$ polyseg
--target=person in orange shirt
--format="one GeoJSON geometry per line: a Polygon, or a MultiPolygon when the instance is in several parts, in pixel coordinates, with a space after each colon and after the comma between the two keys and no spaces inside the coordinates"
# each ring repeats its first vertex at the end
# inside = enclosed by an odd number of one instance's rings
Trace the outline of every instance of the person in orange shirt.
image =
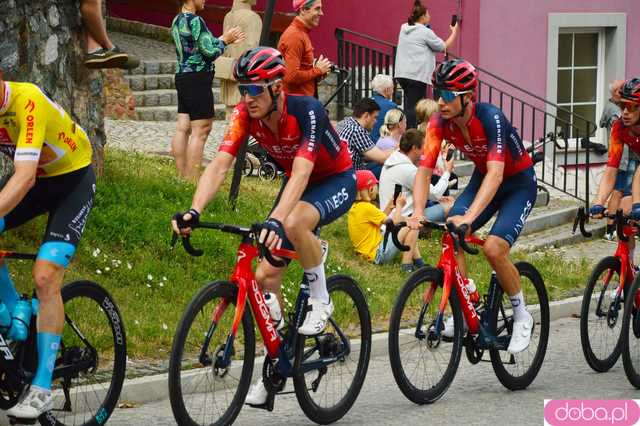
{"type": "Polygon", "coordinates": [[[320,18],[323,14],[321,0],[293,0],[293,7],[297,15],[287,29],[283,32],[278,45],[278,49],[283,55],[287,67],[287,71],[284,77],[284,90],[289,94],[317,97],[317,80],[327,75],[331,68],[331,62],[322,55],[314,61],[314,50],[309,35],[310,30],[318,26],[320,18]]]}

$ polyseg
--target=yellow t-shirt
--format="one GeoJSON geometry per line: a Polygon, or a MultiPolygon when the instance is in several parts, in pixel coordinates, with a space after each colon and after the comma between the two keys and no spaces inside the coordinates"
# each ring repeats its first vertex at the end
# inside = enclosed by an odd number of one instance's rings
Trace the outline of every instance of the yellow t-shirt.
{"type": "Polygon", "coordinates": [[[92,149],[90,142],[84,130],[76,124],[64,110],[44,94],[36,85],[29,83],[5,82],[5,98],[0,100],[0,151],[13,158],[14,162],[23,161],[38,161],[37,177],[48,177],[62,175],[86,167],[91,163],[92,149]]]}
{"type": "Polygon", "coordinates": [[[370,202],[362,201],[356,201],[352,206],[348,213],[348,228],[349,236],[356,252],[363,255],[371,261],[375,260],[377,248],[382,240],[382,236],[380,230],[382,224],[387,217],[382,211],[370,202]]]}

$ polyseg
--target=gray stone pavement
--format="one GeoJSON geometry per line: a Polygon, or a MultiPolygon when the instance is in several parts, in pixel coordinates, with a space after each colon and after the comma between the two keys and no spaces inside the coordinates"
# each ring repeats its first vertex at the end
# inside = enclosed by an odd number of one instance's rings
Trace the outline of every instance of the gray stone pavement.
{"type": "MultiPolygon", "coordinates": [[[[512,392],[507,390],[498,382],[489,363],[481,363],[472,367],[463,355],[458,373],[451,387],[442,399],[431,405],[417,406],[406,399],[397,388],[390,369],[387,355],[371,359],[364,387],[352,410],[337,424],[346,425],[420,425],[431,423],[482,425],[538,425],[543,423],[543,399],[620,399],[639,398],[640,394],[628,383],[620,362],[608,373],[596,374],[587,365],[581,352],[579,338],[579,323],[577,319],[566,318],[554,321],[551,325],[551,333],[547,355],[539,376],[526,391],[512,392]]],[[[304,415],[298,405],[294,395],[283,395],[276,399],[275,410],[271,413],[244,407],[235,423],[239,425],[305,425],[312,424],[304,415]]],[[[168,399],[128,409],[117,409],[110,420],[108,425],[175,425],[168,399]]]]}
{"type": "Polygon", "coordinates": [[[109,35],[113,43],[126,52],[131,53],[137,56],[143,61],[151,61],[155,60],[159,61],[176,60],[176,51],[174,46],[164,42],[142,37],[116,32],[110,32],[109,35]]]}
{"type": "MultiPolygon", "coordinates": [[[[117,148],[129,151],[134,151],[154,154],[167,155],[171,152],[171,140],[175,132],[176,126],[174,122],[115,120],[105,119],[105,130],[107,138],[107,148],[117,148]]],[[[213,157],[218,145],[222,139],[227,127],[226,122],[214,121],[211,132],[205,146],[204,158],[209,160],[213,157]]]]}

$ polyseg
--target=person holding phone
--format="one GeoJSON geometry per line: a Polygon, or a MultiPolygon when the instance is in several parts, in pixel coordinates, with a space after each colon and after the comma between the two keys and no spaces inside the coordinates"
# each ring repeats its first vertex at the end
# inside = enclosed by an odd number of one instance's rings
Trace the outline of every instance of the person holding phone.
{"type": "Polygon", "coordinates": [[[426,96],[427,88],[431,83],[430,78],[436,66],[436,53],[446,51],[456,40],[458,33],[457,17],[450,27],[451,32],[447,40],[441,40],[429,26],[431,18],[428,10],[419,0],[415,0],[408,22],[402,25],[400,30],[395,61],[395,77],[402,88],[404,93],[404,110],[407,116],[407,128],[416,128],[415,106],[419,100],[426,96]]]}
{"type": "MultiPolygon", "coordinates": [[[[384,223],[390,219],[395,223],[407,219],[401,215],[407,199],[400,189],[393,198],[389,200],[384,209],[380,210],[374,203],[378,193],[378,181],[373,173],[368,170],[356,170],[356,199],[348,213],[347,218],[349,236],[354,247],[355,251],[376,264],[383,264],[390,263],[400,251],[390,240],[385,246],[383,239],[384,223]]],[[[410,250],[402,253],[401,268],[404,272],[412,272],[415,268],[425,266],[417,245],[418,231],[403,228],[398,235],[398,239],[403,244],[409,246],[410,250]]]]}

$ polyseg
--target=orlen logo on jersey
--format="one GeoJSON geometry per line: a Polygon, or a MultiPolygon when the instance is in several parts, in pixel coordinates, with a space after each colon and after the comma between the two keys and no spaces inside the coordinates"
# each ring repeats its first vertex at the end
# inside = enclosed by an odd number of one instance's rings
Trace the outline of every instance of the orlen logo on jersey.
{"type": "Polygon", "coordinates": [[[27,123],[26,128],[26,140],[25,142],[30,145],[33,141],[33,136],[35,124],[35,119],[32,114],[28,115],[26,119],[27,123]]]}
{"type": "Polygon", "coordinates": [[[58,136],[58,140],[61,141],[67,145],[68,145],[71,150],[71,151],[75,151],[77,148],[77,146],[73,139],[69,137],[63,132],[59,132],[58,136]]]}
{"type": "Polygon", "coordinates": [[[32,113],[35,108],[35,102],[34,102],[30,99],[29,99],[24,109],[27,110],[28,110],[29,113],[32,113]]]}

